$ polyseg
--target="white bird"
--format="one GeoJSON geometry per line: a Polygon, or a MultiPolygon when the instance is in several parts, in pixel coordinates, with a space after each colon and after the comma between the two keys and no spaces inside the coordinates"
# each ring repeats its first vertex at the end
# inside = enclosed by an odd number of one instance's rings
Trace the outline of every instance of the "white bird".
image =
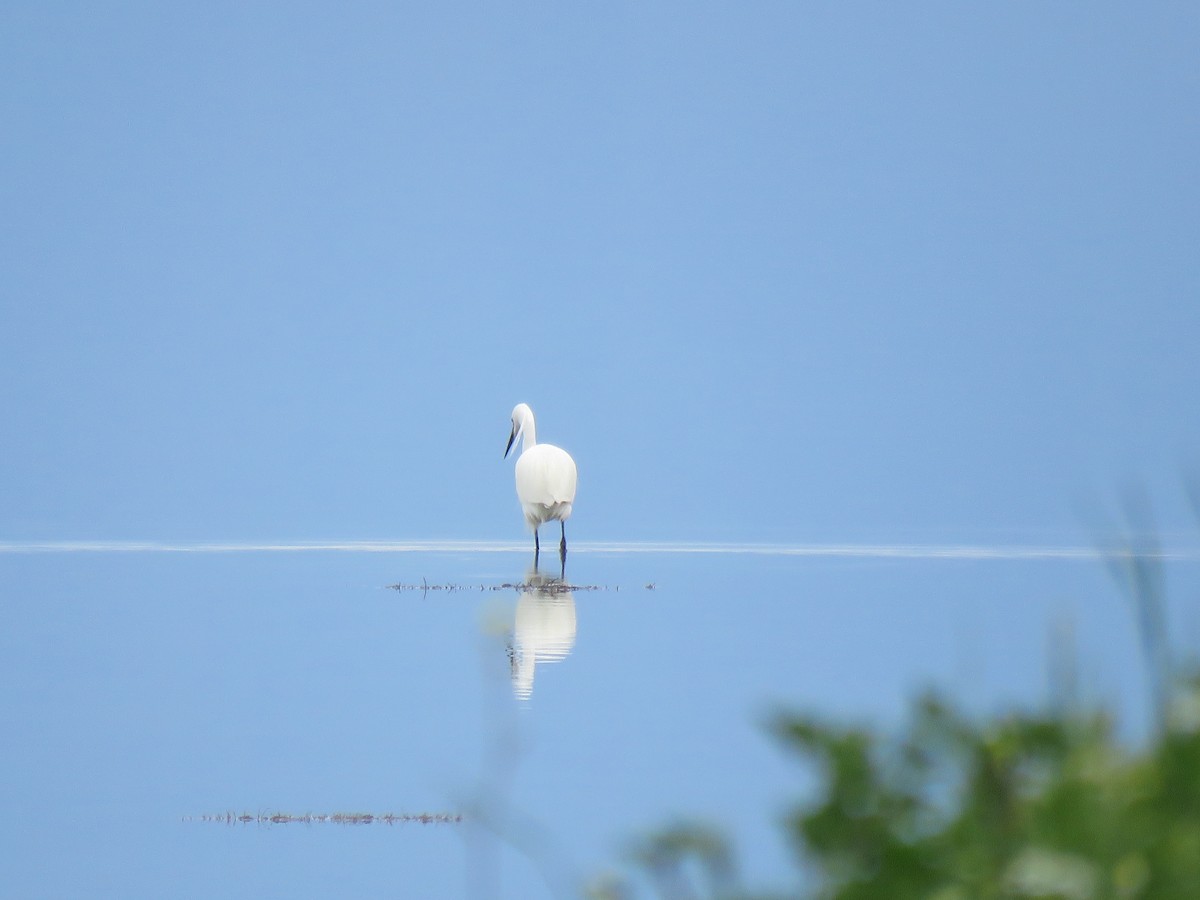
{"type": "Polygon", "coordinates": [[[520,403],[512,411],[512,429],[505,452],[505,459],[517,439],[522,440],[522,449],[515,465],[516,489],[528,527],[535,533],[535,566],[540,550],[538,531],[539,525],[552,520],[559,520],[561,529],[560,559],[564,572],[566,555],[565,522],[570,516],[576,491],[577,473],[575,462],[567,452],[557,446],[537,443],[534,415],[528,404],[520,403]]]}

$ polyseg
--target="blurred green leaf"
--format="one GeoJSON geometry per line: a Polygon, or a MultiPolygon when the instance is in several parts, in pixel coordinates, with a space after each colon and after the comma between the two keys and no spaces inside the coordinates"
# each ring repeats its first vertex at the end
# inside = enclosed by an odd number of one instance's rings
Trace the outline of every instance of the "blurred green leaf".
{"type": "MultiPolygon", "coordinates": [[[[1175,690],[1170,726],[1140,750],[1119,744],[1107,714],[1066,711],[1043,714],[1018,713],[974,723],[936,693],[916,700],[907,725],[898,735],[828,723],[800,713],[779,713],[767,727],[785,752],[815,769],[820,778],[814,795],[793,806],[784,823],[803,869],[807,894],[796,888],[786,895],[844,900],[969,900],[991,898],[1195,900],[1200,894],[1200,680],[1190,680],[1175,690]]],[[[732,845],[714,827],[683,822],[640,841],[632,856],[663,897],[743,897],[737,886],[732,845]]]]}

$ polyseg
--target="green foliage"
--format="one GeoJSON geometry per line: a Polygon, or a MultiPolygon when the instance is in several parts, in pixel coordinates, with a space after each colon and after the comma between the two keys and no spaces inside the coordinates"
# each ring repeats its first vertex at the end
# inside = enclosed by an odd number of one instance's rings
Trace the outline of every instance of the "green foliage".
{"type": "MultiPolygon", "coordinates": [[[[979,724],[958,713],[934,694],[920,699],[901,735],[886,737],[870,729],[839,726],[792,713],[779,714],[769,729],[787,751],[819,769],[817,796],[795,807],[786,820],[787,834],[813,888],[789,894],[832,900],[974,900],[978,898],[1020,898],[1024,900],[1194,900],[1200,896],[1200,686],[1197,680],[1177,693],[1166,728],[1144,749],[1132,749],[1118,743],[1105,714],[1017,714],[979,724]]],[[[632,857],[662,897],[743,897],[736,888],[732,847],[716,830],[685,823],[662,831],[640,842],[632,857]]]]}
{"type": "MultiPolygon", "coordinates": [[[[798,853],[821,875],[817,896],[845,900],[885,897],[894,898],[1152,898],[1168,900],[1200,897],[1200,733],[1193,727],[1170,727],[1146,750],[1134,751],[1118,745],[1105,715],[1016,715],[977,726],[931,695],[919,702],[904,736],[891,742],[867,730],[830,726],[804,716],[780,715],[771,729],[787,749],[819,764],[823,776],[818,800],[795,809],[788,821],[789,835],[798,853]]],[[[1181,705],[1196,702],[1196,685],[1180,693],[1181,705]]]]}
{"type": "MultiPolygon", "coordinates": [[[[1200,900],[1200,676],[1179,682],[1168,644],[1160,547],[1144,526],[1109,546],[1105,555],[1112,575],[1130,600],[1150,682],[1155,733],[1147,745],[1136,749],[1117,741],[1108,714],[1069,708],[1045,713],[1019,713],[980,722],[959,714],[937,693],[920,698],[898,737],[795,713],[780,713],[768,727],[785,750],[818,769],[817,794],[793,808],[784,825],[803,871],[802,886],[786,895],[842,900],[1200,900]]],[[[717,830],[682,824],[647,838],[632,855],[662,897],[746,897],[737,889],[733,848],[717,830]]],[[[1135,492],[1126,497],[1126,516],[1134,524],[1150,521],[1146,501],[1135,492]]],[[[1189,487],[1192,503],[1200,510],[1199,478],[1189,487]]],[[[627,897],[623,888],[606,897],[627,897]]]]}

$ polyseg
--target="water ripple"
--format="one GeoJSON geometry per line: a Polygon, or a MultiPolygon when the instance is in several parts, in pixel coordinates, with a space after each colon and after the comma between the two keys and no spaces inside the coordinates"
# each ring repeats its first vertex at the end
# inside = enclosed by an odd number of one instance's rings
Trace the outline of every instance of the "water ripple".
{"type": "MultiPolygon", "coordinates": [[[[1200,561],[1200,547],[1166,548],[1148,552],[1123,549],[1065,545],[901,544],[841,543],[832,544],[640,542],[575,542],[570,545],[571,554],[679,554],[910,560],[1029,560],[1092,561],[1125,554],[1174,561],[1200,561]]],[[[15,554],[54,553],[292,553],[315,552],[366,553],[529,553],[527,541],[405,540],[243,541],[76,540],[72,541],[0,541],[0,553],[15,554]]]]}

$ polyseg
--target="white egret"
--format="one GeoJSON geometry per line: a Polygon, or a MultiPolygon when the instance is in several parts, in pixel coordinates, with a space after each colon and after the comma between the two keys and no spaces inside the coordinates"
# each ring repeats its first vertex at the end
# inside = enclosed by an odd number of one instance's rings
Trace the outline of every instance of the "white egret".
{"type": "Polygon", "coordinates": [[[560,560],[564,572],[566,555],[565,522],[570,516],[576,491],[577,473],[575,462],[567,452],[557,446],[537,443],[534,415],[528,404],[520,403],[512,411],[512,429],[504,455],[505,459],[514,444],[519,438],[523,446],[515,466],[516,490],[528,525],[535,533],[535,566],[540,550],[538,531],[540,525],[552,520],[559,520],[561,529],[560,560]]]}

